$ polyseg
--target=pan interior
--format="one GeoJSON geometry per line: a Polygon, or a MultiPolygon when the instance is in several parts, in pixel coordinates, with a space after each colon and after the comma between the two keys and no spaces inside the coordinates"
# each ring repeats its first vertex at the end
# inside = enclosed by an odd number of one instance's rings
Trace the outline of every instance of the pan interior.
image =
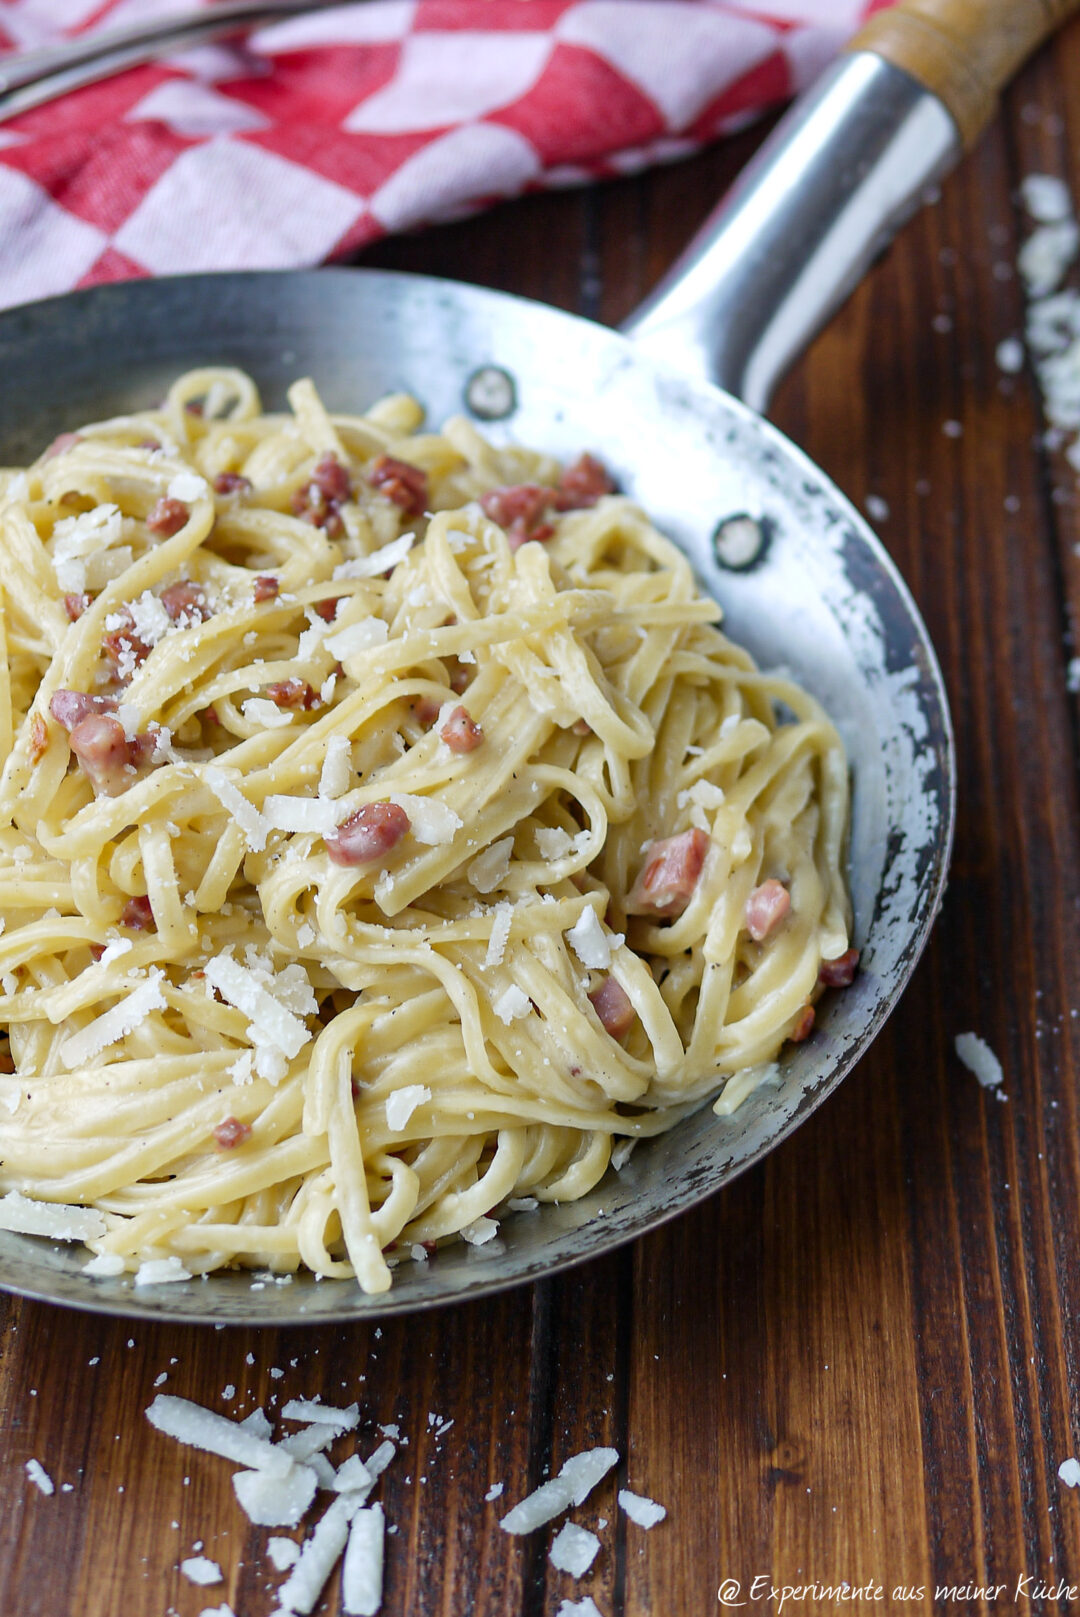
{"type": "Polygon", "coordinates": [[[668,374],[613,332],[522,299],[422,277],[341,270],[190,277],[103,287],[0,314],[0,457],[5,465],[30,461],[58,433],[85,421],[156,403],[175,374],[198,365],[234,363],[255,376],[267,409],[280,408],[292,380],[310,374],[330,409],[360,409],[387,391],[408,390],[422,401],[433,424],[467,410],[467,384],[481,366],[498,366],[514,380],[512,413],[481,430],[571,458],[587,448],[605,460],[623,488],[689,553],[703,586],[725,607],[726,629],[766,667],[784,666],[825,704],[848,748],[854,783],[850,874],[862,968],[853,987],[822,1005],[815,1037],[785,1052],[777,1080],[761,1087],[729,1118],[717,1119],[708,1106],[635,1154],[580,1202],[510,1216],[485,1247],[448,1247],[430,1264],[401,1263],[389,1295],[367,1299],[354,1285],[221,1274],[186,1285],[134,1288],[129,1280],[92,1280],[81,1273],[85,1252],[0,1231],[0,1288],[108,1312],[219,1322],[268,1323],[370,1316],[428,1307],[540,1276],[638,1235],[731,1179],[790,1132],[840,1080],[883,1022],[917,960],[940,900],[953,826],[953,764],[949,716],[936,660],[906,587],[858,513],[800,451],[738,402],[712,388],[668,374]],[[718,565],[712,543],[717,524],[740,514],[760,522],[767,541],[755,563],[739,571],[718,565]]]}

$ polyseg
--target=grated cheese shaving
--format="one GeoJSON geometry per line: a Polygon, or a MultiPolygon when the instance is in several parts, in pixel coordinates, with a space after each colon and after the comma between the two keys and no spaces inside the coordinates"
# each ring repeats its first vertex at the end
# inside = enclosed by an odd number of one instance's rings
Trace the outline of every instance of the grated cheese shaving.
{"type": "Polygon", "coordinates": [[[387,1125],[392,1132],[401,1132],[407,1125],[414,1111],[431,1100],[432,1091],[424,1085],[408,1085],[400,1088],[387,1098],[385,1105],[387,1125]]]}
{"type": "Polygon", "coordinates": [[[1002,1068],[999,1060],[984,1040],[971,1031],[956,1036],[954,1043],[957,1055],[961,1061],[976,1077],[983,1087],[994,1090],[1000,1088],[1004,1081],[1002,1068]]]}
{"type": "Polygon", "coordinates": [[[234,1473],[232,1480],[237,1502],[253,1524],[261,1526],[296,1527],[312,1503],[318,1484],[316,1473],[309,1465],[292,1462],[282,1445],[272,1446],[267,1444],[289,1464],[290,1469],[282,1475],[270,1476],[263,1470],[247,1470],[234,1473]]]}
{"type": "Polygon", "coordinates": [[[543,1525],[574,1505],[580,1505],[597,1484],[618,1461],[618,1453],[614,1448],[598,1447],[572,1456],[564,1463],[556,1477],[543,1484],[514,1507],[500,1522],[501,1529],[512,1534],[528,1533],[543,1525]]]}
{"type": "Polygon", "coordinates": [[[338,814],[332,801],[326,798],[312,798],[272,794],[265,799],[262,811],[271,829],[289,833],[313,833],[324,837],[329,835],[337,828],[338,814]]]}
{"type": "Polygon", "coordinates": [[[281,708],[269,698],[251,697],[243,702],[241,710],[244,716],[250,722],[265,729],[282,728],[292,725],[293,719],[291,710],[281,708]]]}
{"type": "Polygon", "coordinates": [[[250,850],[254,852],[262,851],[265,847],[269,829],[262,815],[220,768],[207,767],[202,770],[202,778],[239,827],[250,850]]]}
{"type": "Polygon", "coordinates": [[[134,1285],[139,1286],[187,1281],[193,1278],[178,1256],[172,1255],[162,1258],[143,1261],[135,1274],[134,1285]]]}
{"type": "Polygon", "coordinates": [[[1058,1476],[1065,1485],[1071,1488],[1075,1488],[1080,1485],[1080,1464],[1074,1456],[1063,1461],[1058,1470],[1058,1476]]]}
{"type": "Polygon", "coordinates": [[[586,906],[575,925],[565,934],[582,964],[591,969],[605,969],[610,965],[613,947],[620,947],[624,940],[622,935],[606,933],[598,915],[592,906],[586,906]]]}
{"type": "Polygon", "coordinates": [[[303,1546],[299,1557],[288,1578],[278,1591],[279,1607],[282,1611],[307,1617],[319,1599],[335,1564],[345,1547],[349,1532],[350,1520],[358,1506],[347,1496],[339,1496],[329,1507],[303,1546]]]}
{"type": "Polygon", "coordinates": [[[220,1565],[207,1557],[200,1555],[188,1558],[180,1562],[179,1569],[182,1575],[195,1585],[207,1586],[224,1581],[220,1565]]]}
{"type": "Polygon", "coordinates": [[[589,1570],[600,1548],[600,1540],[596,1534],[571,1522],[566,1522],[553,1539],[549,1552],[549,1559],[554,1567],[575,1577],[581,1577],[589,1570]]]}
{"type": "Polygon", "coordinates": [[[271,992],[261,983],[254,972],[223,953],[206,965],[206,978],[228,1001],[248,1017],[257,1037],[253,1041],[256,1045],[256,1069],[260,1071],[259,1056],[266,1050],[279,1052],[284,1059],[292,1060],[310,1039],[311,1034],[301,1021],[271,992]]]}
{"type": "Polygon", "coordinates": [[[285,1404],[281,1412],[282,1419],[329,1427],[337,1434],[354,1429],[359,1423],[359,1409],[355,1403],[343,1409],[310,1400],[294,1399],[285,1404]]]}
{"type": "Polygon", "coordinates": [[[51,1496],[55,1490],[54,1484],[51,1478],[37,1459],[32,1458],[25,1462],[25,1470],[28,1478],[45,1496],[51,1496]]]}
{"type": "Polygon", "coordinates": [[[638,1495],[625,1488],[618,1491],[617,1500],[619,1505],[634,1523],[646,1529],[653,1527],[666,1517],[666,1508],[649,1498],[638,1495]]]}
{"type": "Polygon", "coordinates": [[[334,580],[372,578],[392,570],[408,555],[415,542],[414,533],[406,532],[396,539],[363,557],[347,561],[335,567],[332,576],[334,580]]]}
{"type": "Polygon", "coordinates": [[[532,1007],[531,999],[515,984],[510,984],[492,1005],[495,1015],[507,1026],[514,1020],[524,1018],[530,1014],[532,1007]]]}
{"type": "Polygon", "coordinates": [[[60,1045],[60,1058],[69,1070],[85,1065],[103,1050],[123,1039],[136,1030],[153,1010],[165,1009],[167,1002],[160,986],[164,978],[164,971],[152,967],[147,978],[115,1005],[81,1029],[67,1036],[60,1045]]]}
{"type": "Polygon", "coordinates": [[[146,1411],[147,1418],[155,1428],[185,1444],[252,1467],[259,1472],[278,1477],[286,1476],[295,1468],[291,1456],[233,1421],[186,1399],[171,1395],[158,1394],[146,1411]]]}
{"type": "Polygon", "coordinates": [[[357,622],[348,624],[337,632],[326,636],[324,642],[327,649],[334,657],[343,662],[354,655],[385,644],[388,638],[389,626],[384,620],[376,617],[369,617],[357,622]]]}
{"type": "Polygon", "coordinates": [[[409,818],[411,832],[418,842],[428,845],[440,845],[452,842],[457,831],[461,829],[463,823],[459,815],[447,805],[436,799],[404,793],[390,794],[388,800],[405,811],[409,818]]]}
{"type": "Polygon", "coordinates": [[[272,1565],[279,1571],[284,1571],[294,1565],[300,1554],[300,1546],[292,1539],[280,1536],[271,1536],[267,1543],[267,1553],[272,1565]]]}
{"type": "Polygon", "coordinates": [[[504,901],[495,906],[492,927],[482,969],[489,969],[502,963],[511,928],[512,908],[510,904],[504,901]]]}
{"type": "Polygon", "coordinates": [[[351,1523],[342,1572],[342,1609],[350,1617],[376,1617],[382,1602],[385,1519],[381,1505],[357,1511],[351,1523]]]}
{"type": "Polygon", "coordinates": [[[497,1235],[499,1226],[496,1220],[482,1216],[461,1228],[459,1233],[464,1240],[471,1245],[476,1246],[484,1245],[497,1235]]]}
{"type": "Polygon", "coordinates": [[[513,836],[508,836],[490,845],[474,859],[467,869],[468,880],[481,893],[489,893],[501,885],[508,873],[514,842],[513,836]]]}
{"type": "Polygon", "coordinates": [[[352,780],[351,742],[347,736],[333,735],[328,740],[319,782],[318,791],[320,797],[334,799],[341,797],[348,790],[352,780]]]}

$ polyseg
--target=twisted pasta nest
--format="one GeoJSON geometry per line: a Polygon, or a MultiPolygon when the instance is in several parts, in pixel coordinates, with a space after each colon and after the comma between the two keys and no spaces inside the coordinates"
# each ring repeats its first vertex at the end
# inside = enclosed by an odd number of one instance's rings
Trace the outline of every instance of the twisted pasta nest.
{"type": "Polygon", "coordinates": [[[387,1288],[393,1251],[423,1260],[443,1237],[487,1238],[507,1200],[563,1201],[584,1195],[637,1138],[659,1133],[719,1089],[718,1109],[736,1106],[788,1038],[806,1035],[821,982],[850,980],[849,912],[843,877],[848,771],[839,738],[816,702],[789,680],[765,674],[718,630],[719,608],[699,592],[687,561],[587,457],[570,469],[528,449],[494,449],[463,419],[425,435],[415,400],[391,396],[362,415],[328,415],[309,381],[290,390],[291,415],[264,415],[254,383],[240,372],[206,369],[178,379],[160,410],[85,427],[0,483],[3,552],[0,678],[0,1020],[9,1028],[11,1073],[0,1077],[0,1189],[99,1211],[89,1233],[100,1273],[174,1255],[189,1275],[237,1264],[355,1278],[369,1293],[387,1288]]]}

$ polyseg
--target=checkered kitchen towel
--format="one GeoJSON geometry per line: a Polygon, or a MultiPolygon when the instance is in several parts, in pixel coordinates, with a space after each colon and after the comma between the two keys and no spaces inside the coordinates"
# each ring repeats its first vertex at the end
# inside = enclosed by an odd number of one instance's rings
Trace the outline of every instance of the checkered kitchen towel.
{"type": "MultiPolygon", "coordinates": [[[[369,0],[267,26],[236,46],[203,46],[70,95],[0,126],[0,307],[106,280],[197,270],[300,266],[349,255],[371,240],[532,189],[620,174],[690,152],[807,85],[867,14],[889,0],[369,0]]],[[[23,50],[92,29],[120,26],[195,4],[193,0],[0,0],[0,45],[23,50]]]]}

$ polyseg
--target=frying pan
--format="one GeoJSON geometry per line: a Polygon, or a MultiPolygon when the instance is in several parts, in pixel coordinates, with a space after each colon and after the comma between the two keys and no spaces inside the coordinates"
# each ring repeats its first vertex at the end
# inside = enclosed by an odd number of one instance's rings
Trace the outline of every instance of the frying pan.
{"type": "Polygon", "coordinates": [[[954,760],[948,707],[935,655],[904,582],[856,509],[801,452],[737,395],[762,408],[772,385],[921,195],[971,140],[1006,75],[1079,0],[914,0],[877,17],[849,54],[781,125],[670,277],[622,335],[522,299],[429,278],[357,270],[200,276],[110,285],[0,315],[0,453],[8,464],[32,458],[53,435],[82,421],[152,404],[177,372],[197,364],[232,363],[253,372],[269,407],[280,407],[292,379],[311,374],[331,408],[354,409],[392,389],[416,393],[434,422],[470,408],[498,441],[512,439],[568,457],[589,447],[690,556],[704,586],[723,603],[728,631],[765,666],[784,665],[822,701],[845,737],[854,781],[849,873],[862,968],[852,987],[823,1001],[813,1039],[785,1050],[778,1073],[725,1118],[706,1107],[636,1153],[581,1201],[508,1216],[487,1246],[450,1245],[427,1264],[400,1263],[390,1293],[368,1298],[350,1283],[224,1274],[180,1285],[148,1286],[84,1276],[84,1251],[12,1234],[0,1234],[0,1288],[106,1313],[195,1321],[280,1324],[397,1314],[497,1291],[610,1250],[684,1210],[762,1158],[823,1102],[864,1052],[896,1002],[922,950],[942,896],[954,820],[954,760]],[[736,567],[722,564],[734,517],[756,522],[763,543],[736,567]]]}

